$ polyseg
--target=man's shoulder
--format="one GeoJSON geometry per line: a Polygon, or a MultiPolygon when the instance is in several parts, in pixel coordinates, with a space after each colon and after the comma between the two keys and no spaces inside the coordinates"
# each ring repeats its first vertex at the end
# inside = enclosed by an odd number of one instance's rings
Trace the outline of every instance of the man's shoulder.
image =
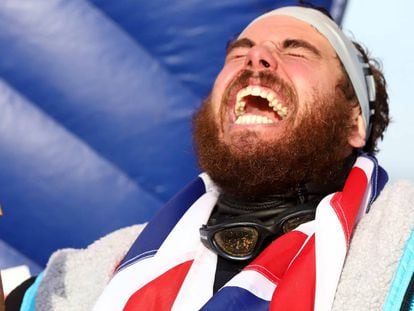
{"type": "Polygon", "coordinates": [[[414,226],[414,183],[407,181],[400,181],[391,183],[385,187],[366,215],[361,219],[354,232],[345,264],[338,287],[333,310],[380,310],[383,304],[404,248],[414,226]]]}
{"type": "Polygon", "coordinates": [[[129,248],[130,246],[145,226],[145,224],[140,224],[127,227],[121,228],[109,233],[95,241],[85,248],[80,249],[68,248],[61,249],[52,254],[48,262],[46,269],[50,268],[54,264],[63,258],[69,259],[77,257],[87,257],[81,259],[90,259],[99,261],[105,258],[116,257],[115,253],[123,252],[125,248],[129,248]]]}
{"type": "Polygon", "coordinates": [[[114,270],[144,227],[146,225],[135,225],[114,231],[96,241],[84,249],[63,249],[56,252],[51,256],[45,270],[44,277],[39,288],[36,300],[36,308],[43,310],[71,310],[72,307],[81,305],[85,307],[81,310],[90,310],[103,289],[112,276],[114,270]]]}
{"type": "MultiPolygon", "coordinates": [[[[360,242],[374,245],[376,243],[383,246],[388,243],[394,245],[399,245],[399,249],[403,248],[404,244],[413,229],[414,223],[414,184],[409,181],[397,181],[386,186],[371,207],[369,211],[361,220],[357,227],[351,244],[357,244],[358,239],[360,242]]],[[[378,247],[373,248],[378,249],[378,247]]]]}
{"type": "Polygon", "coordinates": [[[401,214],[402,216],[410,212],[412,213],[414,209],[414,204],[412,204],[414,199],[414,183],[410,181],[406,180],[402,180],[393,182],[386,186],[381,193],[377,199],[373,204],[372,209],[387,209],[383,212],[395,213],[397,217],[401,214]]]}
{"type": "Polygon", "coordinates": [[[408,195],[413,195],[414,193],[414,183],[413,181],[401,179],[401,180],[394,181],[390,182],[385,186],[383,192],[381,193],[396,192],[400,194],[404,193],[408,195]]]}

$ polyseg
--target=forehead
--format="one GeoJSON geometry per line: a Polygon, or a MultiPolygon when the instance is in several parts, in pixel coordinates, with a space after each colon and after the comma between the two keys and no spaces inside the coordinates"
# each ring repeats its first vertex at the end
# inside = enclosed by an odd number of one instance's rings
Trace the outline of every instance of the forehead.
{"type": "Polygon", "coordinates": [[[266,41],[271,41],[275,43],[281,42],[287,39],[299,39],[307,41],[328,53],[332,55],[337,55],[327,39],[317,30],[309,24],[293,17],[280,15],[276,15],[274,16],[268,16],[258,20],[251,24],[240,34],[239,38],[248,38],[256,43],[260,43],[266,41]]]}

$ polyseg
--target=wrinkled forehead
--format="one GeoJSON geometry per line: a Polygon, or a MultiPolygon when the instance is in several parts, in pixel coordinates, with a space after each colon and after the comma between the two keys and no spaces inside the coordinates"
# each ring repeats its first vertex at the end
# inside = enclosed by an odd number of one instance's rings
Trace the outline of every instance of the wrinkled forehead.
{"type": "Polygon", "coordinates": [[[292,39],[302,39],[315,45],[320,49],[323,48],[328,51],[333,55],[336,55],[336,52],[324,35],[320,33],[317,29],[310,24],[294,17],[281,15],[272,15],[268,16],[265,16],[248,25],[241,33],[237,39],[247,38],[258,44],[261,42],[270,41],[282,41],[287,38],[292,39]]]}
{"type": "Polygon", "coordinates": [[[294,17],[282,15],[264,15],[252,21],[240,34],[239,38],[247,37],[252,33],[262,32],[266,33],[271,32],[283,32],[283,30],[288,30],[295,31],[299,33],[308,31],[317,32],[317,30],[309,24],[294,17]]]}

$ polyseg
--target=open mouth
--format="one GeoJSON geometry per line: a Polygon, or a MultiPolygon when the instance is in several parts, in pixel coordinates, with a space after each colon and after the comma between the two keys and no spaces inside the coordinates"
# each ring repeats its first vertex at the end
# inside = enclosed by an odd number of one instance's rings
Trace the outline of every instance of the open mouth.
{"type": "Polygon", "coordinates": [[[259,86],[248,86],[238,91],[236,98],[236,103],[234,107],[234,112],[236,117],[235,124],[272,124],[284,120],[288,114],[288,108],[282,101],[278,99],[276,94],[273,90],[259,86]]]}

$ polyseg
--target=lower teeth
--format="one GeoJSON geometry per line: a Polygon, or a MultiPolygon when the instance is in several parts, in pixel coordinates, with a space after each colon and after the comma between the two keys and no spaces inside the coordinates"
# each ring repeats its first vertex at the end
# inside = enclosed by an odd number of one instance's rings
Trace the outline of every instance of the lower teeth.
{"type": "Polygon", "coordinates": [[[235,123],[238,124],[269,124],[274,123],[272,120],[266,117],[260,116],[255,116],[249,115],[247,116],[241,116],[237,118],[235,123]]]}

